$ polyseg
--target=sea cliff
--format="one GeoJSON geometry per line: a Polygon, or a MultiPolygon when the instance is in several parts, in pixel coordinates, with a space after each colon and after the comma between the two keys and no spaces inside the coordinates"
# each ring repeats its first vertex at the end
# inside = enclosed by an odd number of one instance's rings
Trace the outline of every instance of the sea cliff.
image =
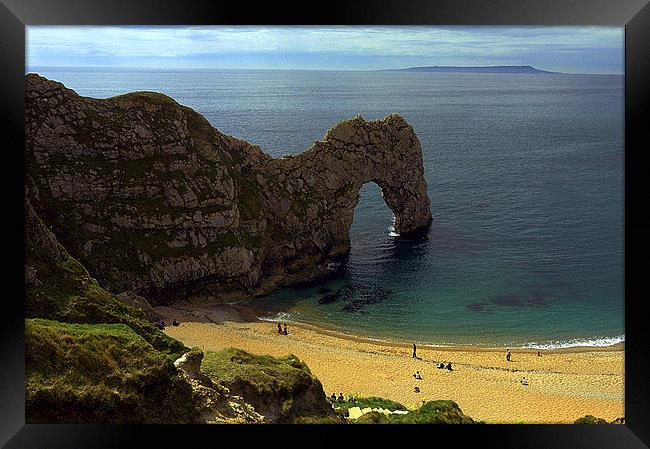
{"type": "Polygon", "coordinates": [[[137,92],[106,99],[85,98],[59,83],[34,74],[26,75],[26,193],[37,215],[72,256],[79,260],[102,287],[113,293],[133,292],[158,305],[189,297],[210,302],[231,301],[268,293],[279,287],[314,279],[330,273],[329,262],[350,251],[349,231],[362,185],[372,181],[380,186],[385,202],[395,215],[395,231],[406,237],[426,229],[431,221],[430,202],[425,181],[420,144],[412,127],[399,115],[390,115],[381,120],[365,121],[361,116],[338,123],[303,153],[274,159],[262,151],[259,147],[219,132],[200,114],[159,93],[137,92]]]}

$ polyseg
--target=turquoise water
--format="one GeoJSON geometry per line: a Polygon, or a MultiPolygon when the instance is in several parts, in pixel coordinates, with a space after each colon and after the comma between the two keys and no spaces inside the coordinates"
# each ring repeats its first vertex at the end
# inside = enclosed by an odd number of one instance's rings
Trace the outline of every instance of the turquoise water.
{"type": "Polygon", "coordinates": [[[308,288],[289,288],[251,303],[272,319],[320,324],[345,332],[381,339],[403,339],[435,344],[550,347],[616,343],[624,338],[624,188],[624,85],[622,76],[576,75],[443,74],[431,73],[189,70],[59,69],[34,68],[40,74],[58,80],[85,96],[106,97],[134,90],[158,90],[201,112],[218,129],[261,146],[273,156],[303,151],[339,120],[359,114],[371,120],[397,111],[412,124],[421,142],[433,218],[429,234],[419,241],[405,241],[391,233],[392,215],[375,184],[364,185],[351,231],[352,249],[341,276],[308,288]]]}

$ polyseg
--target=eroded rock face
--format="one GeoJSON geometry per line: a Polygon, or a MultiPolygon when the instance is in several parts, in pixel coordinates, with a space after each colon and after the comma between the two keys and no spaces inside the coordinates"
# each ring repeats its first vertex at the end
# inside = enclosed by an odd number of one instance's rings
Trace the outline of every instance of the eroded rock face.
{"type": "Polygon", "coordinates": [[[350,251],[349,231],[362,184],[373,181],[380,186],[386,203],[395,214],[395,230],[405,236],[426,229],[432,220],[419,142],[411,126],[397,114],[370,123],[358,117],[340,123],[326,133],[325,138],[299,155],[273,159],[258,147],[218,132],[198,113],[159,93],[138,92],[102,100],[82,97],[58,83],[30,73],[26,79],[26,193],[36,211],[70,253],[79,259],[102,285],[115,293],[130,290],[147,298],[154,305],[189,296],[210,301],[240,299],[326,274],[327,261],[350,251]]]}

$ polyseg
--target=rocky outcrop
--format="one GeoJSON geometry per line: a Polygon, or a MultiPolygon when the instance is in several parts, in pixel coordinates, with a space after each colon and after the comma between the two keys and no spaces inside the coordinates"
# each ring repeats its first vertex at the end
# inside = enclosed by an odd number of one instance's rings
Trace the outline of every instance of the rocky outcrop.
{"type": "Polygon", "coordinates": [[[412,127],[396,114],[370,123],[359,117],[339,123],[302,154],[273,159],[251,144],[220,133],[199,114],[164,95],[140,91],[103,100],[82,97],[58,83],[30,73],[26,78],[26,193],[35,210],[66,250],[84,265],[102,286],[114,293],[131,291],[155,305],[190,296],[209,301],[226,301],[267,293],[280,286],[289,285],[328,274],[328,262],[350,251],[349,231],[362,184],[373,181],[381,187],[384,199],[395,216],[394,230],[406,237],[429,227],[431,216],[420,145],[412,127]]]}
{"type": "MultiPolygon", "coordinates": [[[[226,388],[233,397],[240,397],[254,408],[256,412],[264,416],[264,423],[340,423],[344,422],[335,411],[326,398],[322,385],[318,379],[314,377],[307,366],[296,357],[292,355],[280,358],[264,355],[255,355],[236,349],[228,349],[218,352],[207,352],[201,366],[202,372],[216,384],[226,388]]],[[[193,365],[197,366],[195,357],[193,365]]]]}
{"type": "Polygon", "coordinates": [[[142,311],[149,321],[153,322],[163,318],[162,316],[155,312],[153,308],[147,300],[141,296],[136,294],[131,291],[126,291],[116,295],[115,296],[117,299],[126,304],[142,311]]]}
{"type": "Polygon", "coordinates": [[[193,348],[175,361],[174,365],[191,387],[201,415],[206,423],[265,423],[265,417],[257,412],[253,406],[244,401],[242,397],[231,394],[229,389],[215,382],[207,375],[201,371],[201,365],[204,355],[199,349],[193,348]]]}

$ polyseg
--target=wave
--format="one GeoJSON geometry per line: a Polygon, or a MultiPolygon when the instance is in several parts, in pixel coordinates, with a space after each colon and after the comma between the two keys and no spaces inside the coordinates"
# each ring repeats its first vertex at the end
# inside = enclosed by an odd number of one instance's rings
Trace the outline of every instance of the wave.
{"type": "Polygon", "coordinates": [[[294,314],[286,312],[279,312],[273,316],[260,316],[257,318],[263,321],[278,322],[292,322],[294,317],[294,314]]]}
{"type": "Polygon", "coordinates": [[[521,345],[522,348],[539,349],[559,349],[577,347],[609,347],[621,343],[625,341],[625,334],[613,337],[595,337],[584,339],[558,340],[549,342],[532,342],[521,345]]]}

